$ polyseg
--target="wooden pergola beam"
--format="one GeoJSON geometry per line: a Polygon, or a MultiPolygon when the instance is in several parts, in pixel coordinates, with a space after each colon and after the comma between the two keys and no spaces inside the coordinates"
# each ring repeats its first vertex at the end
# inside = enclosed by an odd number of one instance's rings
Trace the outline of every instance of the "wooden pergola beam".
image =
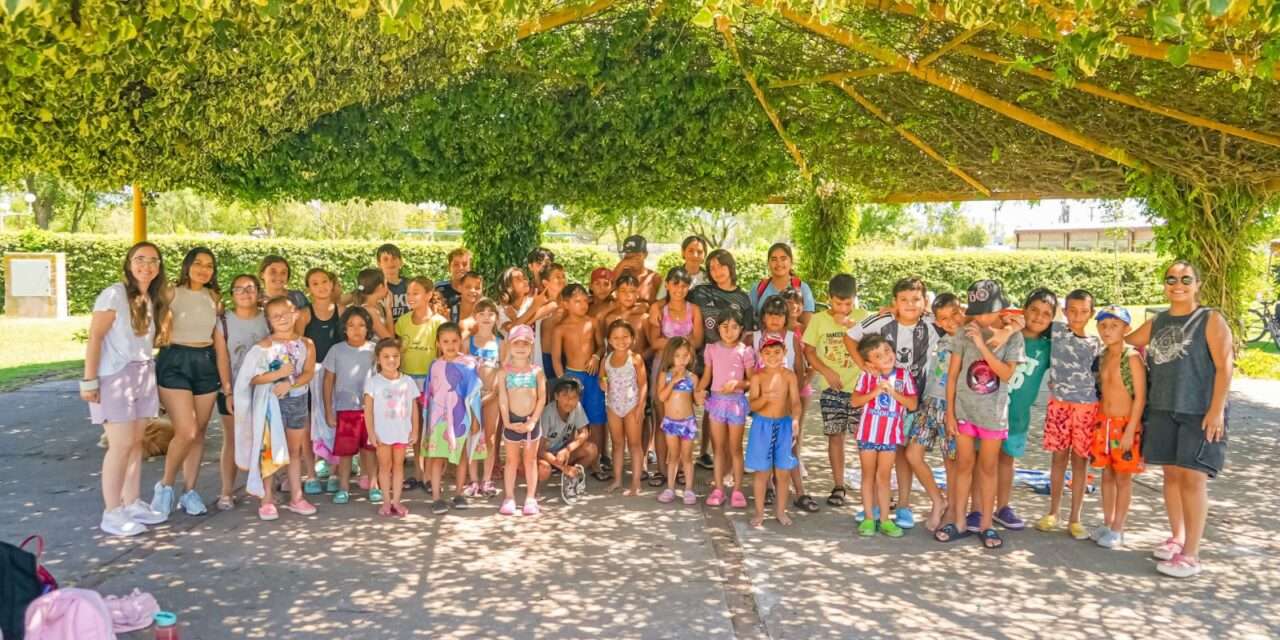
{"type": "MultiPolygon", "coordinates": [[[[1212,120],[1160,105],[1138,97],[1111,90],[1088,82],[1076,81],[1070,88],[1116,102],[1185,122],[1192,125],[1210,129],[1263,144],[1280,147],[1280,136],[1257,132],[1232,125],[1212,120]]],[[[1014,61],[990,52],[963,44],[955,49],[957,53],[1005,66],[1050,82],[1056,81],[1055,75],[1048,71],[1034,66],[1018,64],[1014,61]]]]}
{"type": "Polygon", "coordinates": [[[978,34],[985,29],[986,25],[980,25],[967,30],[950,40],[941,47],[923,58],[917,64],[918,67],[923,68],[928,66],[957,47],[961,45],[978,34]]]}
{"type": "Polygon", "coordinates": [[[877,198],[873,198],[871,202],[890,204],[902,204],[965,201],[1010,201],[1062,199],[1098,199],[1098,195],[1079,192],[995,191],[985,194],[977,194],[970,192],[925,191],[927,192],[898,192],[886,194],[877,198]]]}
{"type": "Polygon", "coordinates": [[[974,177],[938,153],[935,149],[909,130],[893,121],[885,112],[851,87],[841,82],[836,82],[836,86],[864,108],[893,129],[902,137],[918,148],[932,159],[945,166],[948,170],[985,196],[991,195],[991,190],[974,177]]]}
{"type": "Polygon", "coordinates": [[[813,178],[806,161],[796,144],[790,139],[783,126],[779,117],[760,88],[754,76],[743,63],[732,30],[732,24],[729,18],[724,15],[716,16],[716,25],[725,40],[726,45],[750,88],[806,181],[812,182],[813,178]]]}
{"type": "MultiPolygon", "coordinates": [[[[785,4],[777,4],[777,10],[785,19],[851,50],[873,57],[885,64],[899,68],[917,79],[940,88],[1056,138],[1127,167],[1146,172],[1150,171],[1150,165],[1121,148],[1110,146],[1087,135],[1046,118],[1017,105],[1001,99],[961,80],[938,72],[931,68],[920,68],[895,51],[871,42],[846,29],[822,23],[811,15],[795,11],[785,4]]],[[[763,6],[764,0],[753,0],[759,6],[763,6]]]]}
{"type": "Polygon", "coordinates": [[[836,82],[901,72],[901,70],[891,66],[878,66],[864,69],[829,73],[814,77],[770,82],[769,88],[782,88],[818,84],[826,82],[836,82]]]}
{"type": "Polygon", "coordinates": [[[552,30],[561,26],[577,21],[606,9],[615,4],[617,0],[598,0],[589,4],[568,7],[549,12],[536,18],[524,21],[517,28],[517,41],[536,34],[552,30]]]}
{"type": "MultiPolygon", "coordinates": [[[[1218,71],[1235,71],[1240,68],[1252,68],[1258,63],[1255,58],[1214,50],[1191,51],[1187,65],[1218,71]]],[[[945,4],[931,3],[925,13],[918,12],[915,5],[907,2],[896,2],[888,0],[862,0],[863,5],[877,10],[956,24],[955,20],[946,15],[945,4]]],[[[1167,62],[1171,45],[1131,36],[1116,36],[1115,42],[1127,48],[1130,54],[1138,57],[1167,62]]],[[[1056,34],[1047,34],[1039,26],[1024,22],[1020,22],[1002,28],[1006,32],[1026,38],[1052,42],[1060,41],[1061,37],[1056,34]]],[[[1274,79],[1280,79],[1280,68],[1274,72],[1274,79]]]]}

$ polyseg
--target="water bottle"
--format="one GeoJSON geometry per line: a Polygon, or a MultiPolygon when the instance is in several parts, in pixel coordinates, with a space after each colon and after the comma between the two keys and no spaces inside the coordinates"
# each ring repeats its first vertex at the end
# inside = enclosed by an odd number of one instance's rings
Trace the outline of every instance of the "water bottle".
{"type": "Polygon", "coordinates": [[[160,611],[155,614],[153,619],[155,624],[155,640],[179,640],[179,633],[177,625],[177,617],[175,613],[164,611],[160,611]]]}

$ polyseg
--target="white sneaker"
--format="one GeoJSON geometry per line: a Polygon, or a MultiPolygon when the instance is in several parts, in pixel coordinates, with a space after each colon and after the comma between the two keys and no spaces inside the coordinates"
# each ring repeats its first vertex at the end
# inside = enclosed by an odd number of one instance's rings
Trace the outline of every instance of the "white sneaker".
{"type": "Polygon", "coordinates": [[[189,490],[182,495],[179,501],[179,507],[189,515],[194,516],[203,515],[208,512],[201,496],[194,490],[189,490]]]}
{"type": "Polygon", "coordinates": [[[166,516],[152,509],[149,504],[139,499],[137,499],[131,504],[124,507],[125,514],[133,521],[144,525],[153,525],[162,523],[168,520],[166,516]]]}
{"type": "Polygon", "coordinates": [[[154,487],[152,500],[150,504],[151,509],[163,515],[166,519],[171,514],[174,504],[174,487],[164,485],[159,480],[154,487]]]}
{"type": "Polygon", "coordinates": [[[114,536],[125,537],[132,537],[146,532],[146,526],[131,519],[122,507],[104,512],[99,527],[103,532],[114,536]]]}
{"type": "Polygon", "coordinates": [[[1090,532],[1089,537],[1092,541],[1098,542],[1112,532],[1106,525],[1099,525],[1090,532]]]}
{"type": "Polygon", "coordinates": [[[1117,549],[1124,546],[1124,533],[1109,530],[1095,541],[1098,546],[1110,549],[1117,549]]]}

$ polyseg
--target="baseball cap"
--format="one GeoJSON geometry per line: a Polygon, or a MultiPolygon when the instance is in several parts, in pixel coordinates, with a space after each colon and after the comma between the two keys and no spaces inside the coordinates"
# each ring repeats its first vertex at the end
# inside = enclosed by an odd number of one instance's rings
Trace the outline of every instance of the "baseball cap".
{"type": "Polygon", "coordinates": [[[591,272],[591,276],[590,278],[591,282],[595,282],[597,280],[607,280],[611,282],[613,279],[612,271],[610,269],[603,267],[598,267],[591,272]]]}
{"type": "Polygon", "coordinates": [[[1110,318],[1119,320],[1127,325],[1131,324],[1131,316],[1127,309],[1113,305],[1109,305],[1100,310],[1094,319],[1098,322],[1110,318]]]}
{"type": "Polygon", "coordinates": [[[766,348],[775,347],[785,347],[784,343],[780,340],[776,338],[767,338],[761,345],[760,349],[762,350],[766,348]]]}
{"type": "Polygon", "coordinates": [[[1003,293],[1001,284],[997,281],[988,279],[974,282],[969,288],[967,294],[967,301],[966,316],[973,316],[1002,311],[1010,306],[1003,293]]]}
{"type": "Polygon", "coordinates": [[[523,341],[531,343],[535,341],[534,331],[530,326],[521,324],[512,328],[507,339],[511,342],[523,341]]]}
{"type": "Polygon", "coordinates": [[[647,243],[645,238],[640,235],[633,235],[626,238],[623,243],[621,253],[625,254],[636,253],[643,253],[647,252],[647,243]]]}

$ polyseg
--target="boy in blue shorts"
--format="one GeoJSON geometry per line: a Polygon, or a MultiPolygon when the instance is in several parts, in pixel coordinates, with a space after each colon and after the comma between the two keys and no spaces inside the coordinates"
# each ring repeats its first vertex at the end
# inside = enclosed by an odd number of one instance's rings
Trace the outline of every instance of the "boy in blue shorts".
{"type": "Polygon", "coordinates": [[[759,349],[765,368],[751,377],[749,394],[752,419],[745,456],[745,468],[753,473],[755,513],[750,526],[761,527],[764,520],[765,494],[771,476],[776,476],[777,498],[775,502],[776,517],[781,525],[793,524],[786,512],[789,486],[789,472],[799,464],[792,454],[796,432],[792,426],[799,421],[800,401],[797,376],[785,366],[785,345],[777,339],[768,339],[759,349]]]}
{"type": "MultiPolygon", "coordinates": [[[[601,357],[601,338],[596,329],[597,319],[588,315],[589,299],[586,289],[580,284],[574,283],[565,287],[560,296],[568,313],[555,327],[551,350],[551,354],[556,378],[570,377],[581,385],[582,392],[581,403],[587,418],[591,439],[598,452],[605,449],[605,426],[607,422],[604,393],[600,388],[598,374],[601,357]]],[[[597,480],[604,481],[612,478],[604,471],[598,457],[591,473],[597,480]]]]}

